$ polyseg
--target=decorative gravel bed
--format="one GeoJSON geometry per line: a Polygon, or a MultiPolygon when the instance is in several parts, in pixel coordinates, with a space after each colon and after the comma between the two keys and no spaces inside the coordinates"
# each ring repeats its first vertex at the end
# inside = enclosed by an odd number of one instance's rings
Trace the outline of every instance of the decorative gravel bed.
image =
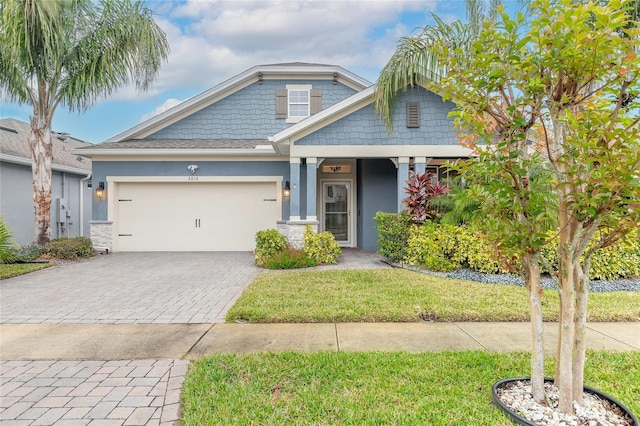
{"type": "Polygon", "coordinates": [[[497,394],[501,401],[513,412],[540,426],[552,426],[556,425],[575,426],[633,426],[634,422],[618,407],[596,395],[587,392],[583,393],[583,406],[574,403],[575,415],[567,415],[557,410],[559,395],[558,389],[552,383],[545,383],[545,391],[551,406],[541,405],[533,400],[530,381],[516,381],[505,387],[497,390],[497,394]]]}
{"type": "MultiPolygon", "coordinates": [[[[521,276],[505,274],[487,274],[467,269],[460,269],[450,272],[437,272],[408,265],[390,264],[390,265],[429,274],[456,279],[466,280],[490,284],[514,285],[524,287],[524,282],[521,276]]],[[[590,284],[590,291],[595,292],[628,291],[640,291],[640,279],[623,279],[619,280],[593,280],[590,284]]],[[[542,277],[541,284],[543,288],[552,289],[558,288],[550,277],[542,277]]]]}

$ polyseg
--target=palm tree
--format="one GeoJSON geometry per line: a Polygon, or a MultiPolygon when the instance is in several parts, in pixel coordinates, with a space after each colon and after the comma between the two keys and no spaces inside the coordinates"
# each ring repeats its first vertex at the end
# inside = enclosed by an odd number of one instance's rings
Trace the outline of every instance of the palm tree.
{"type": "Polygon", "coordinates": [[[58,106],[74,111],[82,112],[123,85],[133,82],[138,89],[146,90],[157,74],[162,62],[166,61],[169,49],[165,34],[153,20],[151,11],[145,8],[141,1],[117,0],[2,0],[0,4],[0,87],[9,100],[22,104],[32,104],[31,127],[28,140],[31,149],[35,212],[35,241],[40,244],[48,242],[51,235],[50,223],[52,164],[53,159],[51,135],[52,118],[58,106]]]}
{"type": "Polygon", "coordinates": [[[376,113],[382,118],[391,133],[395,101],[398,93],[410,86],[425,86],[432,82],[437,82],[442,74],[446,71],[439,64],[434,50],[434,46],[446,45],[451,53],[462,54],[468,51],[467,47],[476,39],[481,30],[483,20],[495,20],[502,4],[502,0],[465,0],[468,22],[456,21],[449,25],[436,15],[431,15],[435,21],[435,26],[426,26],[418,33],[411,36],[401,38],[397,45],[397,49],[383,69],[377,81],[374,96],[374,105],[376,113]]]}

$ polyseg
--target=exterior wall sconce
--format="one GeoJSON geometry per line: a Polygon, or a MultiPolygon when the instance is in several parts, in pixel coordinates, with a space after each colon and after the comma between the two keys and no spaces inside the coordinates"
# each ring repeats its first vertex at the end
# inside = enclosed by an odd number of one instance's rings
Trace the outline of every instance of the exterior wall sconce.
{"type": "Polygon", "coordinates": [[[285,186],[283,190],[283,195],[285,198],[289,198],[291,194],[290,183],[291,182],[287,181],[285,182],[285,186]]]}
{"type": "Polygon", "coordinates": [[[99,182],[98,186],[96,189],[96,196],[98,199],[102,199],[104,196],[105,187],[105,183],[102,181],[100,182],[99,182]]]}

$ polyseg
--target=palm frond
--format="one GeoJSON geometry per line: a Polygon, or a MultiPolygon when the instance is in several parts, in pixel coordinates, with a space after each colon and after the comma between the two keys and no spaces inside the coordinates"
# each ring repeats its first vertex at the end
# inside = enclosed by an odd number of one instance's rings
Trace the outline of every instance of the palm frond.
{"type": "Polygon", "coordinates": [[[399,92],[416,85],[426,87],[438,81],[446,72],[438,60],[438,56],[442,54],[464,54],[476,36],[476,32],[470,25],[457,21],[447,24],[438,17],[433,15],[437,25],[424,27],[420,33],[410,37],[402,37],[398,43],[397,50],[383,69],[377,81],[374,96],[374,106],[377,115],[383,119],[390,133],[393,128],[394,105],[399,92]]]}

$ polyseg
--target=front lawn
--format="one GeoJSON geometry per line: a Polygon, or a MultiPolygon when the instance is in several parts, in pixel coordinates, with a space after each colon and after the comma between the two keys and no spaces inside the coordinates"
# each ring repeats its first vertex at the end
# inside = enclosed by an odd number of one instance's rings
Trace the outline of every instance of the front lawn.
{"type": "Polygon", "coordinates": [[[46,268],[53,266],[53,263],[26,263],[22,264],[0,264],[0,280],[22,275],[38,270],[46,268]]]}
{"type": "MultiPolygon", "coordinates": [[[[521,287],[478,283],[426,275],[400,269],[380,269],[376,270],[352,270],[310,271],[260,274],[250,285],[227,314],[227,322],[239,320],[263,323],[288,322],[292,323],[313,322],[415,322],[424,319],[439,321],[529,321],[527,290],[521,287]]],[[[640,317],[640,292],[611,292],[607,293],[591,293],[589,299],[589,321],[637,321],[640,317]]],[[[558,293],[554,290],[545,290],[543,296],[543,314],[546,321],[558,321],[558,293]]]]}
{"type": "MultiPolygon", "coordinates": [[[[214,356],[198,360],[191,364],[182,393],[183,410],[182,425],[215,425],[246,424],[279,425],[283,424],[316,425],[350,424],[355,425],[393,424],[400,425],[510,425],[509,421],[492,405],[491,387],[498,379],[528,375],[530,356],[526,353],[497,354],[478,351],[415,354],[401,353],[346,353],[342,352],[298,353],[270,353],[214,356]]],[[[640,352],[614,353],[588,351],[584,382],[607,393],[622,402],[635,413],[640,413],[640,352]]],[[[549,360],[546,366],[547,375],[552,375],[553,363],[549,360]]]]}

